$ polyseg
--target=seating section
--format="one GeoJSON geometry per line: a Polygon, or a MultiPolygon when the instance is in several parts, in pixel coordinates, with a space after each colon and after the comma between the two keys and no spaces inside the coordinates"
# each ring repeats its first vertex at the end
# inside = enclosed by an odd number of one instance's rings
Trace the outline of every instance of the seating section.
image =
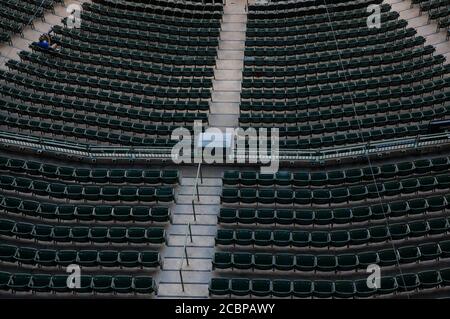
{"type": "Polygon", "coordinates": [[[170,147],[176,142],[171,140],[172,131],[180,126],[191,128],[194,120],[207,121],[218,41],[223,7],[222,3],[174,2],[157,1],[149,2],[103,0],[84,3],[81,18],[83,22],[79,28],[67,28],[67,19],[64,26],[53,26],[55,42],[60,45],[60,51],[44,50],[32,43],[30,52],[19,52],[21,61],[7,61],[8,70],[0,71],[0,93],[3,97],[0,107],[1,130],[10,132],[92,145],[170,147]]]}
{"type": "Polygon", "coordinates": [[[422,0],[411,0],[412,6],[418,6],[420,10],[420,13],[427,12],[429,16],[429,20],[434,20],[438,25],[438,32],[442,28],[449,30],[450,26],[450,2],[447,0],[430,0],[426,1],[422,0]]]}
{"type": "Polygon", "coordinates": [[[243,78],[239,121],[242,127],[278,127],[280,132],[280,147],[294,149],[317,149],[339,145],[348,145],[428,134],[429,120],[445,118],[448,114],[449,88],[448,66],[441,65],[446,59],[441,55],[432,55],[436,48],[423,45],[426,39],[416,35],[416,30],[407,27],[406,21],[399,19],[399,14],[390,10],[390,5],[383,4],[381,0],[356,0],[352,1],[327,1],[326,6],[323,1],[305,1],[299,7],[295,1],[256,5],[250,5],[247,26],[244,74],[243,78]],[[379,29],[367,27],[367,7],[371,4],[379,4],[381,8],[381,25],[379,29]]]}
{"type": "Polygon", "coordinates": [[[80,287],[73,288],[68,288],[67,282],[68,280],[68,275],[54,275],[31,273],[18,273],[0,272],[0,291],[5,290],[12,290],[17,292],[52,293],[61,293],[76,292],[77,294],[98,293],[108,293],[121,294],[132,293],[151,294],[156,291],[155,283],[151,276],[138,276],[134,277],[125,275],[109,276],[111,275],[82,275],[80,279],[80,287]]]}
{"type": "Polygon", "coordinates": [[[381,295],[418,296],[432,295],[447,290],[448,258],[450,221],[448,215],[448,157],[430,154],[426,156],[415,156],[408,160],[391,160],[387,164],[384,158],[365,164],[342,164],[328,171],[325,166],[318,168],[286,169],[282,168],[275,174],[262,173],[246,168],[224,171],[222,180],[223,184],[220,211],[218,217],[219,228],[215,238],[216,249],[212,263],[214,275],[209,287],[210,296],[239,296],[321,298],[363,298],[381,295]],[[367,268],[375,264],[381,268],[381,287],[371,288],[367,285],[367,268]]]}
{"type": "Polygon", "coordinates": [[[332,297],[345,298],[352,298],[356,297],[365,298],[377,295],[386,295],[417,290],[425,290],[436,287],[449,285],[449,279],[450,269],[446,268],[439,271],[426,271],[415,274],[410,273],[396,276],[387,276],[381,278],[381,288],[368,288],[366,280],[338,280],[334,281],[328,280],[295,280],[293,281],[280,279],[271,281],[266,279],[255,279],[235,278],[231,279],[221,278],[213,278],[210,285],[210,290],[211,294],[219,296],[235,295],[236,296],[247,296],[249,295],[261,297],[273,296],[277,297],[318,298],[328,298],[332,297]]]}
{"type": "Polygon", "coordinates": [[[83,166],[73,163],[52,162],[43,157],[28,159],[19,158],[15,153],[0,154],[0,261],[0,296],[13,292],[56,293],[70,292],[81,293],[132,293],[153,294],[158,291],[152,275],[164,266],[158,250],[166,244],[167,238],[165,226],[171,221],[171,207],[175,199],[175,190],[180,180],[179,171],[173,169],[134,165],[126,168],[112,165],[105,167],[98,165],[83,166]],[[65,282],[67,276],[66,267],[73,264],[80,266],[82,274],[82,288],[68,288],[65,282]],[[37,273],[29,272],[34,269],[39,269],[37,273]]]}
{"type": "Polygon", "coordinates": [[[57,3],[62,3],[62,0],[44,0],[40,1],[30,0],[0,0],[0,42],[9,42],[11,45],[11,36],[15,34],[20,34],[23,36],[22,30],[29,25],[34,29],[33,21],[39,18],[44,20],[44,15],[46,11],[53,11],[54,5],[57,3]]]}

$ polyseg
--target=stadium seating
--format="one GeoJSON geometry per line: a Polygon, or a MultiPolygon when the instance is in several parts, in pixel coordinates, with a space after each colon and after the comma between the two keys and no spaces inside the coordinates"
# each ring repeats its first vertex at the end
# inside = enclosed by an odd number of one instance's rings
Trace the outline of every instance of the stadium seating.
{"type": "Polygon", "coordinates": [[[39,2],[32,0],[14,0],[10,1],[6,0],[0,0],[0,42],[11,42],[11,36],[18,34],[23,35],[22,31],[26,26],[30,25],[34,27],[33,21],[39,18],[44,20],[44,15],[46,11],[54,11],[54,3],[62,3],[62,0],[44,0],[39,2]]]}
{"type": "MultiPolygon", "coordinates": [[[[317,149],[339,145],[347,145],[427,134],[429,120],[444,118],[448,112],[444,103],[450,96],[448,89],[448,66],[441,66],[445,59],[442,55],[429,56],[436,50],[431,46],[421,46],[426,39],[415,36],[416,30],[406,27],[406,21],[398,19],[398,13],[390,11],[390,4],[381,4],[381,28],[367,29],[366,18],[369,14],[365,7],[370,4],[380,4],[382,1],[347,1],[327,4],[327,10],[313,2],[306,2],[299,8],[291,2],[279,2],[272,4],[250,5],[247,26],[244,75],[239,120],[242,127],[277,127],[281,138],[279,147],[293,149],[317,149]],[[283,11],[283,17],[277,16],[277,10],[283,11]]],[[[446,12],[444,1],[440,1],[446,12]]]]}
{"type": "Polygon", "coordinates": [[[438,32],[442,28],[448,29],[450,26],[450,6],[449,8],[450,3],[446,0],[430,0],[426,1],[422,0],[412,0],[410,5],[414,6],[416,5],[420,8],[420,13],[427,12],[429,16],[429,21],[434,19],[438,26],[438,32]]]}
{"type": "Polygon", "coordinates": [[[338,280],[334,281],[324,280],[317,280],[313,281],[305,280],[272,280],[237,278],[228,279],[224,278],[212,278],[209,288],[210,295],[215,296],[227,296],[231,295],[240,296],[260,296],[267,297],[272,296],[283,297],[310,298],[314,297],[319,298],[327,298],[331,297],[344,298],[365,298],[377,295],[399,294],[409,290],[424,290],[448,285],[448,278],[449,268],[436,271],[425,271],[418,274],[405,274],[394,277],[381,277],[381,287],[377,289],[368,287],[365,280],[338,280]]]}
{"type": "Polygon", "coordinates": [[[78,288],[69,288],[67,285],[67,279],[68,275],[51,275],[24,273],[16,273],[0,272],[0,289],[8,291],[52,292],[53,293],[73,292],[77,294],[98,293],[126,293],[128,292],[150,294],[156,292],[156,287],[153,278],[149,276],[139,276],[133,277],[129,276],[89,275],[83,275],[81,278],[81,286],[78,288]]]}
{"type": "Polygon", "coordinates": [[[33,52],[20,52],[21,61],[7,61],[8,71],[1,70],[0,94],[4,97],[0,111],[2,129],[20,133],[26,130],[32,135],[92,144],[166,147],[174,144],[170,137],[173,130],[181,125],[190,128],[195,120],[207,121],[208,101],[211,95],[211,87],[223,5],[214,3],[200,4],[191,2],[181,5],[174,3],[167,7],[160,2],[150,3],[103,1],[83,3],[82,22],[80,29],[54,25],[54,41],[62,47],[57,53],[31,45],[33,52]],[[54,103],[48,103],[49,93],[54,103]]]}

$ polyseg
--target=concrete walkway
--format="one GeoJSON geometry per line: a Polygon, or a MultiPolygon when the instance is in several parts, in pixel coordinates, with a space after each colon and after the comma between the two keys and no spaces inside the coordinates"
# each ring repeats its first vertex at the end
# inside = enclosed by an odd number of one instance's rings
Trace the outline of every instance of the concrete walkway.
{"type": "MultiPolygon", "coordinates": [[[[208,286],[212,276],[212,259],[214,252],[214,240],[217,230],[217,216],[220,209],[220,197],[222,186],[221,180],[223,169],[219,167],[211,167],[203,166],[203,182],[199,181],[200,200],[193,196],[197,172],[197,167],[183,168],[181,184],[178,189],[177,202],[172,209],[173,217],[173,223],[167,228],[168,242],[161,252],[165,267],[157,274],[155,279],[159,284],[158,298],[208,298],[208,286]],[[192,201],[194,197],[197,221],[194,221],[192,201]],[[192,230],[192,243],[187,232],[189,222],[192,230]],[[185,242],[189,265],[184,258],[184,248],[185,242]],[[180,270],[181,268],[184,285],[184,292],[181,283],[180,270]]],[[[239,108],[244,58],[245,39],[247,15],[246,10],[246,0],[227,0],[224,9],[214,79],[209,121],[210,126],[219,128],[238,127],[239,108]]]]}

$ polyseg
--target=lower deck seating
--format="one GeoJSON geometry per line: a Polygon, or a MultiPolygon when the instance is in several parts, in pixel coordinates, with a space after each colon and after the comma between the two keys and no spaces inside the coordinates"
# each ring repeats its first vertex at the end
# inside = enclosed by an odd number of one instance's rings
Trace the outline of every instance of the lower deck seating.
{"type": "Polygon", "coordinates": [[[94,293],[123,294],[128,293],[154,294],[157,290],[155,282],[151,276],[137,276],[119,275],[115,276],[107,275],[82,275],[80,279],[81,286],[77,288],[69,288],[67,284],[68,275],[54,275],[34,273],[18,273],[0,272],[0,291],[21,292],[48,293],[58,294],[63,293],[73,293],[85,295],[85,294],[94,293]]]}
{"type": "Polygon", "coordinates": [[[395,276],[390,276],[382,277],[380,281],[380,287],[376,288],[370,288],[367,284],[367,279],[353,281],[349,280],[317,280],[313,281],[307,280],[280,280],[258,279],[235,278],[231,279],[219,278],[213,278],[210,284],[209,289],[210,295],[221,296],[253,296],[266,297],[270,296],[281,297],[312,298],[310,297],[323,298],[337,297],[340,298],[353,298],[357,297],[364,298],[380,295],[389,295],[417,290],[422,291],[450,286],[450,268],[445,269],[419,272],[418,274],[411,273],[395,276]]]}

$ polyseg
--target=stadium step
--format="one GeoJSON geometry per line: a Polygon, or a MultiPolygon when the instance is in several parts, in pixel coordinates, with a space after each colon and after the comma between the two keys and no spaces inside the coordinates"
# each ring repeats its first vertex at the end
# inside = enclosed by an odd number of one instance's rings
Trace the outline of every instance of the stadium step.
{"type": "Polygon", "coordinates": [[[210,104],[210,110],[209,123],[211,127],[217,127],[222,128],[238,126],[239,108],[244,56],[246,25],[246,1],[242,0],[227,0],[224,9],[224,15],[222,21],[218,52],[213,83],[212,100],[210,104]]]}
{"type": "Polygon", "coordinates": [[[183,168],[181,173],[182,179],[178,191],[177,203],[172,207],[173,223],[166,229],[169,239],[161,253],[164,263],[164,267],[156,276],[156,280],[159,284],[158,298],[208,298],[208,285],[212,276],[212,259],[214,252],[214,239],[217,229],[217,217],[220,207],[221,178],[222,172],[221,168],[204,167],[203,172],[203,181],[199,180],[200,201],[195,197],[195,203],[196,221],[193,215],[192,201],[197,172],[196,167],[183,168]],[[188,231],[188,224],[191,224],[192,243],[188,231]],[[181,269],[184,285],[184,291],[181,283],[180,270],[181,269]],[[185,258],[185,245],[189,261],[189,265],[185,258]]]}

